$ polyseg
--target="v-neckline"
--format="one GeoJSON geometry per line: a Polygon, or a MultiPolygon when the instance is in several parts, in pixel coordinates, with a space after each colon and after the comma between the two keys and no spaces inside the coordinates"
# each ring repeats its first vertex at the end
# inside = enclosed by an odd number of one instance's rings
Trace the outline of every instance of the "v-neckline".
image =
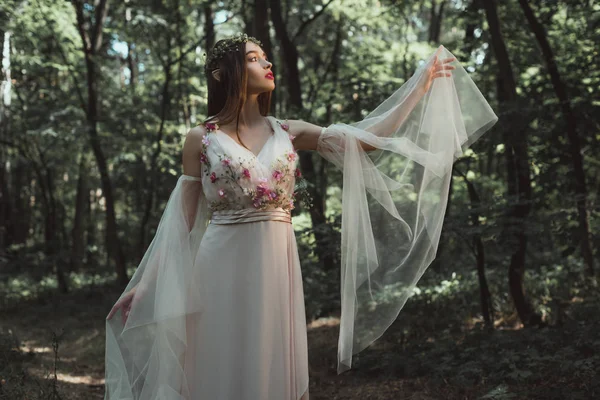
{"type": "Polygon", "coordinates": [[[220,129],[216,129],[215,131],[220,133],[225,136],[230,140],[237,146],[242,149],[254,156],[257,160],[259,158],[265,148],[269,143],[275,135],[275,128],[271,121],[269,117],[267,116],[268,124],[272,131],[270,136],[265,142],[261,148],[256,154],[233,139],[231,136],[220,129]]]}

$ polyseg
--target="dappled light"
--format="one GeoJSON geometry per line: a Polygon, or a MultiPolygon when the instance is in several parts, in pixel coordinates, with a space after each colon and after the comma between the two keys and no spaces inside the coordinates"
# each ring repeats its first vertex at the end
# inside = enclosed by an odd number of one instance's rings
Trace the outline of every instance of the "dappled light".
{"type": "MultiPolygon", "coordinates": [[[[361,0],[217,1],[1,0],[0,11],[0,400],[164,400],[160,393],[193,400],[180,380],[200,391],[203,383],[194,367],[209,373],[255,374],[269,384],[293,387],[308,373],[310,400],[600,399],[600,281],[600,201],[599,1],[361,0]],[[239,32],[258,40],[241,37],[216,51],[216,42],[239,32]],[[340,372],[340,348],[350,355],[351,369],[340,372]],[[208,227],[222,236],[203,236],[208,227]],[[446,52],[457,59],[437,59],[446,52]],[[258,361],[272,368],[261,372],[258,361]]],[[[235,390],[244,380],[231,378],[220,390],[235,390]]]]}

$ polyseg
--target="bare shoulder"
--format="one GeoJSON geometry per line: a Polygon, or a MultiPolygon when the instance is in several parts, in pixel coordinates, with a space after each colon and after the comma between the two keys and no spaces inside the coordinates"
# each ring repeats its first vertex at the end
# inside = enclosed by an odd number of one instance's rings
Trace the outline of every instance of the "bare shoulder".
{"type": "Polygon", "coordinates": [[[203,137],[205,136],[207,131],[205,127],[201,125],[199,125],[194,127],[189,130],[186,136],[186,143],[189,139],[189,141],[194,142],[201,142],[203,137]]]}
{"type": "Polygon", "coordinates": [[[202,150],[202,140],[206,133],[206,128],[202,125],[191,128],[187,133],[183,147],[182,161],[184,174],[199,177],[201,176],[201,167],[200,154],[202,150]]]}
{"type": "Polygon", "coordinates": [[[293,141],[295,148],[299,150],[316,150],[318,138],[320,136],[322,127],[305,121],[299,120],[292,119],[288,120],[284,120],[284,124],[287,124],[287,131],[293,141]]]}

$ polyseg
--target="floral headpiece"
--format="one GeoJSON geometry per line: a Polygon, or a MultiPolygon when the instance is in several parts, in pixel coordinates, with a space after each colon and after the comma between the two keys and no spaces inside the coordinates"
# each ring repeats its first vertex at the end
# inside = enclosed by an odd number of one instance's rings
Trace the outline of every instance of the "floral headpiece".
{"type": "Polygon", "coordinates": [[[206,71],[211,71],[218,68],[218,62],[226,53],[237,50],[240,43],[245,43],[250,41],[262,47],[262,44],[259,40],[244,33],[239,33],[237,34],[222,40],[218,45],[213,48],[208,56],[204,52],[205,61],[205,65],[204,67],[206,71]]]}

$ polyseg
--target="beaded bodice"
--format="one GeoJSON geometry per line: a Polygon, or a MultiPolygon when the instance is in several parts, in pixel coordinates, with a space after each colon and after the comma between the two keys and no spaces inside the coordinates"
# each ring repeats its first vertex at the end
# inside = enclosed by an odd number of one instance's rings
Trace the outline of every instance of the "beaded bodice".
{"type": "Polygon", "coordinates": [[[228,210],[238,210],[252,208],[263,210],[281,208],[288,211],[294,208],[294,186],[296,177],[301,176],[297,166],[298,156],[294,149],[291,138],[286,131],[288,126],[271,116],[266,116],[272,130],[272,134],[263,146],[259,153],[255,154],[238,143],[225,133],[220,130],[217,124],[208,123],[205,125],[207,133],[203,139],[201,158],[203,175],[202,179],[203,189],[211,211],[228,210]]]}

